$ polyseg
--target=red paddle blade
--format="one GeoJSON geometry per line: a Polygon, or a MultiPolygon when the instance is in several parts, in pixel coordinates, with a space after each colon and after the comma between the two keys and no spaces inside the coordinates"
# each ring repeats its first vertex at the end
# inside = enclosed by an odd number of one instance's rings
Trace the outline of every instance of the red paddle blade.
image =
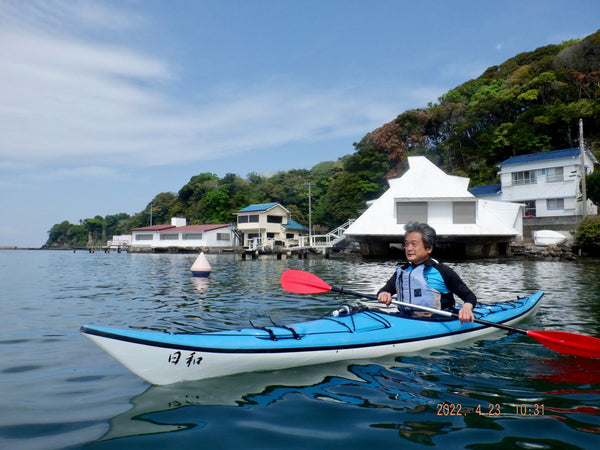
{"type": "Polygon", "coordinates": [[[594,337],[561,331],[540,331],[528,330],[527,335],[549,348],[561,354],[584,357],[595,358],[600,358],[600,339],[594,337]]]}
{"type": "Polygon", "coordinates": [[[313,294],[327,292],[331,291],[331,286],[315,275],[305,271],[289,269],[283,272],[281,276],[281,284],[284,289],[289,292],[303,294],[313,294]]]}

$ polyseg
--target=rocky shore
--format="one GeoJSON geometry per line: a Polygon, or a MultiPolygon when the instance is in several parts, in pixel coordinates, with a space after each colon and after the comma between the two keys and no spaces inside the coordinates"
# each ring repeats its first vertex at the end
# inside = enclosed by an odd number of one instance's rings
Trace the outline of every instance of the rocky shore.
{"type": "Polygon", "coordinates": [[[571,245],[566,244],[556,245],[536,245],[532,243],[519,243],[510,245],[510,254],[507,259],[526,260],[536,260],[559,261],[575,261],[579,255],[579,249],[571,245]]]}

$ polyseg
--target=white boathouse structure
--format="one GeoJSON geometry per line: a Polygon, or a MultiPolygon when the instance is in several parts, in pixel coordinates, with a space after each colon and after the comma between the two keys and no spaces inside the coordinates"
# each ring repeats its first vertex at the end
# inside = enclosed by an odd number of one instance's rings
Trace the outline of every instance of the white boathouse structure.
{"type": "Polygon", "coordinates": [[[375,257],[392,255],[400,250],[403,244],[404,224],[413,221],[426,222],[435,229],[438,237],[438,244],[436,254],[444,253],[444,257],[466,257],[470,258],[495,256],[508,253],[509,242],[522,238],[522,204],[517,203],[478,199],[468,191],[469,178],[448,175],[423,156],[408,157],[408,170],[400,177],[388,180],[389,188],[381,197],[374,201],[364,213],[349,226],[345,233],[347,237],[358,242],[363,256],[375,257]]]}

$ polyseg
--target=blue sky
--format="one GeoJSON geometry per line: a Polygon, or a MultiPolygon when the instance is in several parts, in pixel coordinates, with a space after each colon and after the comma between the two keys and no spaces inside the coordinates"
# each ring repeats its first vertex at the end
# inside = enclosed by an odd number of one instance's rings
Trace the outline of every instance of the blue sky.
{"type": "Polygon", "coordinates": [[[73,223],[97,215],[140,212],[159,192],[176,192],[194,175],[203,172],[245,175],[307,168],[354,152],[353,144],[369,132],[390,121],[406,109],[424,107],[450,89],[521,52],[591,34],[600,28],[600,3],[596,0],[453,1],[329,0],[195,0],[82,0],[0,0],[0,246],[40,247],[46,242],[48,229],[66,219],[73,223]]]}

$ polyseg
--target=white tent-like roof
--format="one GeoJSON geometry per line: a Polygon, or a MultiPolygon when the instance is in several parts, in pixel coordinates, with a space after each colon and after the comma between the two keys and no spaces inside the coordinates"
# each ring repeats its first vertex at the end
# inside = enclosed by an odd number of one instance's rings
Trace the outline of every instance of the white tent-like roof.
{"type": "Polygon", "coordinates": [[[398,223],[395,205],[399,202],[427,202],[427,221],[436,231],[439,237],[493,236],[510,238],[522,235],[521,205],[516,203],[501,202],[477,199],[468,192],[469,178],[448,175],[423,156],[408,157],[409,170],[401,177],[389,180],[389,189],[366,210],[344,233],[349,236],[403,236],[405,223],[398,223]],[[453,202],[476,202],[476,223],[460,224],[453,224],[453,202]]]}

